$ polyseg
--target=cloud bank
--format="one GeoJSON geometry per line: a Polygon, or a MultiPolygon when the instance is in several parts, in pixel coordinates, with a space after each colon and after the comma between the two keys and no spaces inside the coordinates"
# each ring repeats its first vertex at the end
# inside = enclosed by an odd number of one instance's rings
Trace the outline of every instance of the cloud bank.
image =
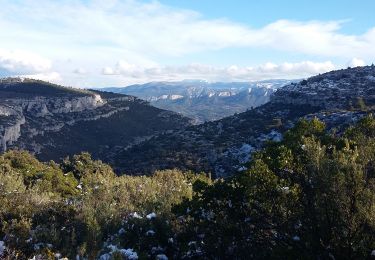
{"type": "Polygon", "coordinates": [[[4,74],[17,74],[34,73],[38,73],[42,72],[47,71],[51,68],[51,61],[36,54],[31,52],[19,50],[8,50],[0,49],[0,71],[4,74]]]}
{"type": "Polygon", "coordinates": [[[234,65],[226,67],[217,67],[209,65],[199,64],[192,64],[184,66],[166,66],[144,67],[133,64],[130,64],[124,61],[120,61],[113,67],[104,67],[102,70],[102,74],[108,76],[121,76],[134,79],[141,81],[160,81],[171,80],[194,79],[204,79],[212,81],[241,81],[267,79],[280,78],[295,78],[308,76],[326,72],[335,69],[335,67],[333,63],[329,61],[318,63],[307,61],[296,63],[289,63],[275,64],[270,62],[256,67],[242,67],[234,65]]]}
{"type": "Polygon", "coordinates": [[[105,75],[121,75],[124,83],[133,79],[151,80],[157,78],[170,79],[187,77],[208,79],[213,78],[250,80],[267,76],[284,78],[297,77],[323,72],[334,68],[332,60],[346,60],[337,67],[348,64],[361,65],[372,62],[375,58],[375,26],[360,34],[345,34],[340,31],[347,21],[312,21],[278,20],[261,27],[255,27],[226,19],[207,19],[202,14],[189,10],[172,8],[156,1],[146,2],[131,0],[94,0],[90,1],[76,0],[63,0],[59,1],[45,0],[36,1],[26,0],[14,1],[0,0],[0,34],[3,35],[0,53],[0,74],[42,74],[55,72],[61,74],[63,81],[76,82],[79,86],[81,79],[90,80],[93,84],[100,79],[102,84],[114,78],[105,75]],[[205,52],[216,52],[218,57],[227,49],[239,48],[245,51],[268,50],[282,53],[286,62],[279,64],[249,61],[252,66],[229,65],[236,64],[236,60],[228,58],[226,66],[206,65],[205,52]],[[302,55],[302,61],[287,62],[290,54],[302,55]],[[171,66],[177,59],[182,59],[186,65],[171,66]]]}

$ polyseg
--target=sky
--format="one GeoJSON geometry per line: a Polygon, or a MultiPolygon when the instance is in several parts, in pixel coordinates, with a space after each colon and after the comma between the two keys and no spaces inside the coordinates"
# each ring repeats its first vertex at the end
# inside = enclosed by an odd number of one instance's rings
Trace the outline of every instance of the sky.
{"type": "Polygon", "coordinates": [[[242,0],[161,0],[157,1],[137,0],[0,0],[0,77],[17,76],[36,78],[74,87],[117,87],[152,81],[175,81],[187,79],[197,79],[211,81],[250,81],[280,78],[287,79],[302,78],[336,69],[373,64],[375,60],[375,0],[352,1],[344,0],[286,1],[266,0],[262,1],[242,0]]]}

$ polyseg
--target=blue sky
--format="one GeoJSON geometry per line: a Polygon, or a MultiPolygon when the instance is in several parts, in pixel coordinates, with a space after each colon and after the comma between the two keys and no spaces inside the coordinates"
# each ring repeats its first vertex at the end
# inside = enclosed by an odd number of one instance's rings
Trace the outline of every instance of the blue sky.
{"type": "Polygon", "coordinates": [[[375,5],[375,1],[369,0],[363,0],[359,1],[351,0],[289,0],[285,1],[275,0],[256,1],[250,0],[238,0],[234,1],[216,0],[189,0],[185,1],[177,0],[161,0],[162,3],[179,8],[195,10],[203,14],[208,18],[226,17],[231,20],[258,27],[266,25],[276,20],[284,19],[304,21],[315,20],[343,20],[350,19],[351,21],[345,25],[342,31],[348,33],[362,33],[374,25],[375,19],[374,15],[375,5]]]}
{"type": "Polygon", "coordinates": [[[78,87],[120,86],[151,81],[172,81],[186,79],[201,79],[211,81],[248,81],[275,78],[300,78],[344,67],[371,64],[375,59],[375,1],[320,1],[305,1],[185,0],[138,1],[134,0],[16,0],[0,0],[0,76],[27,76],[78,87]]]}

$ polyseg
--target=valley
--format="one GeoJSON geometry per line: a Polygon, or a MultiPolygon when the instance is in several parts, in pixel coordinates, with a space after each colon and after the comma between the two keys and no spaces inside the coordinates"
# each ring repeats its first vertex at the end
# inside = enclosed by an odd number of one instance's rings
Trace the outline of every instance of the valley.
{"type": "Polygon", "coordinates": [[[275,91],[283,86],[295,82],[291,80],[270,80],[251,82],[219,82],[211,83],[204,81],[185,80],[178,82],[153,82],[140,85],[141,84],[120,88],[104,88],[100,90],[130,95],[138,97],[144,100],[149,101],[151,105],[164,109],[173,111],[182,115],[193,119],[195,124],[199,124],[208,121],[213,121],[260,106],[268,102],[271,96],[275,91]]]}

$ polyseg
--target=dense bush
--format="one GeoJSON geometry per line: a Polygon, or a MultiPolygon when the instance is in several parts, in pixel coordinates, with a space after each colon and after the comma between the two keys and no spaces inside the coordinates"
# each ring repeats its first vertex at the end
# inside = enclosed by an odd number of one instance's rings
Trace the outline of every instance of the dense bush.
{"type": "Polygon", "coordinates": [[[246,170],[231,178],[212,181],[203,174],[184,173],[177,170],[156,171],[153,176],[116,176],[110,166],[92,159],[89,154],[83,153],[66,159],[59,165],[53,162],[41,163],[27,152],[11,151],[0,156],[0,253],[4,259],[27,259],[35,256],[46,259],[67,257],[71,259],[128,259],[165,258],[236,259],[283,258],[316,259],[365,259],[375,255],[375,163],[375,120],[370,115],[341,134],[327,132],[323,123],[316,119],[310,121],[302,120],[292,129],[285,134],[282,141],[269,143],[264,149],[255,153],[246,170]]]}
{"type": "Polygon", "coordinates": [[[311,121],[302,120],[291,130],[285,134],[283,141],[269,144],[265,149],[255,154],[247,170],[229,180],[217,182],[213,185],[207,185],[198,189],[192,200],[187,200],[176,208],[176,213],[185,219],[184,230],[179,234],[182,244],[180,248],[187,248],[186,255],[199,255],[205,258],[238,258],[243,259],[256,258],[347,259],[364,259],[375,253],[375,164],[375,120],[370,116],[360,121],[357,126],[350,128],[341,136],[328,135],[324,129],[324,124],[315,119],[311,121]],[[187,247],[194,241],[195,248],[187,247]]]}
{"type": "MultiPolygon", "coordinates": [[[[73,258],[77,255],[91,259],[98,257],[105,246],[105,241],[110,238],[122,228],[127,220],[131,222],[134,216],[145,216],[153,212],[158,217],[154,224],[160,229],[171,232],[169,227],[161,219],[171,219],[171,207],[181,202],[183,198],[192,198],[192,182],[196,179],[204,177],[174,170],[156,172],[152,177],[146,177],[116,176],[108,165],[92,160],[90,154],[84,153],[66,159],[60,166],[52,162],[45,164],[40,162],[27,152],[10,151],[0,157],[0,241],[4,240],[8,253],[3,253],[3,257],[8,254],[11,260],[15,254],[20,259],[25,259],[39,254],[47,258],[52,257],[57,253],[62,256],[73,258]]],[[[146,249],[145,242],[141,242],[141,238],[128,236],[120,241],[123,245],[137,249],[140,254],[146,249]],[[139,239],[139,242],[133,244],[134,239],[139,239]]],[[[142,225],[146,225],[147,221],[135,222],[139,230],[142,225]]]]}

